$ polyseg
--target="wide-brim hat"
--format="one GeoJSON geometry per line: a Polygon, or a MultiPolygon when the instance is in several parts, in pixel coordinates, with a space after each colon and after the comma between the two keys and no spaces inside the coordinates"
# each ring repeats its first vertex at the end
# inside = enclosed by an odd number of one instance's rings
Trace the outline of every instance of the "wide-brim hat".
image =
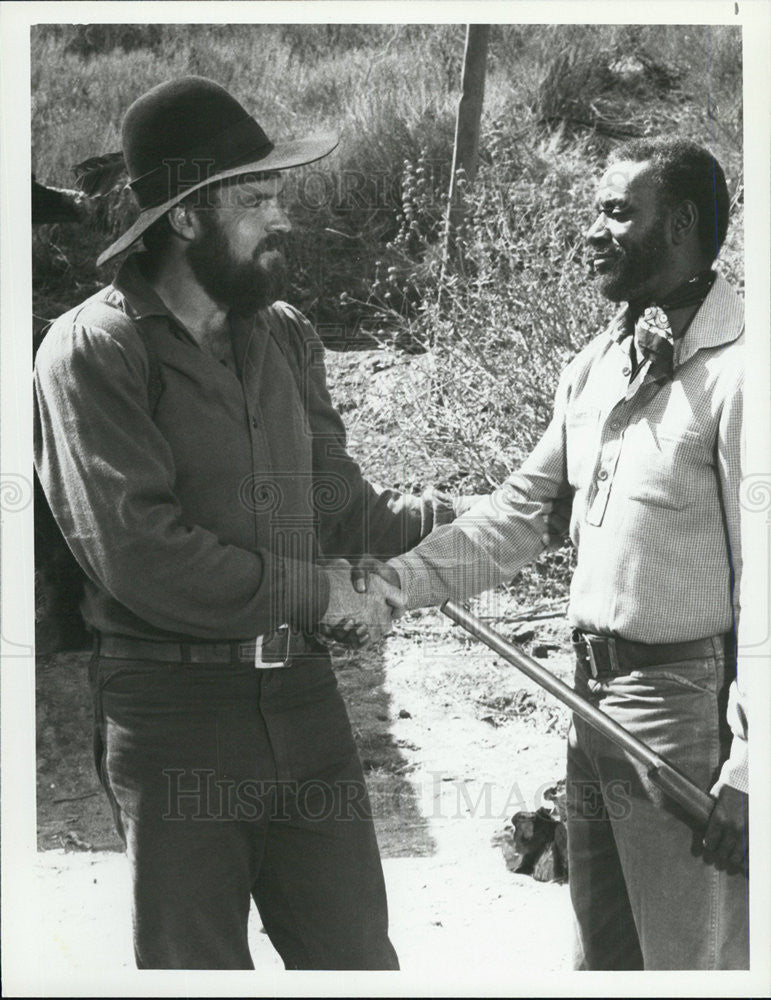
{"type": "Polygon", "coordinates": [[[311,163],[329,154],[338,145],[338,137],[332,134],[322,134],[302,139],[274,144],[253,117],[219,84],[203,77],[184,77],[159,85],[143,95],[130,106],[124,118],[122,129],[123,156],[129,176],[129,184],[141,211],[133,225],[98,257],[98,267],[127,249],[155,222],[183,198],[208,185],[244,174],[278,171],[311,163]]]}

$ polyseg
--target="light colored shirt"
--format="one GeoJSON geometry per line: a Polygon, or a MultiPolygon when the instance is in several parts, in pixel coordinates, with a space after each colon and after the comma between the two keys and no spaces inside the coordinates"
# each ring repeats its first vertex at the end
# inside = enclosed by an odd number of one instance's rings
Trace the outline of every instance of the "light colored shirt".
{"type": "MultiPolygon", "coordinates": [[[[656,378],[649,372],[636,392],[629,396],[630,356],[622,309],[605,332],[593,340],[568,366],[559,382],[552,423],[519,471],[450,525],[439,528],[412,551],[390,561],[399,575],[407,608],[439,604],[448,598],[461,599],[506,582],[543,550],[542,504],[573,495],[570,535],[579,555],[570,590],[568,616],[572,624],[586,631],[646,643],[682,642],[727,633],[736,621],[741,649],[740,594],[741,568],[740,492],[744,322],[742,300],[720,275],[674,351],[674,379],[656,378]]],[[[730,720],[736,738],[720,779],[745,790],[747,786],[746,719],[742,706],[742,665],[731,695],[730,720]]]]}

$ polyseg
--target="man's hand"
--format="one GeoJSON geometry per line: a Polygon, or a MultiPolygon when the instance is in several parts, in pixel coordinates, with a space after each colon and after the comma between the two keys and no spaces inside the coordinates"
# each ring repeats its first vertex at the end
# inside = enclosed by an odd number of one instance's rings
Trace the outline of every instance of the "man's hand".
{"type": "Polygon", "coordinates": [[[330,596],[328,608],[319,625],[318,633],[323,639],[335,641],[352,648],[360,648],[380,641],[390,631],[393,618],[403,610],[399,588],[379,577],[375,577],[369,582],[368,575],[373,571],[369,562],[366,568],[359,563],[354,569],[344,560],[337,560],[325,566],[330,585],[330,596]],[[362,576],[365,580],[365,590],[360,589],[362,576]]]}
{"type": "Polygon", "coordinates": [[[709,820],[703,839],[704,857],[706,861],[713,862],[719,867],[725,867],[730,873],[744,870],[748,856],[748,795],[728,785],[723,785],[719,791],[717,801],[709,820]]]}
{"type": "Polygon", "coordinates": [[[547,531],[542,538],[543,544],[550,549],[556,549],[563,545],[569,532],[572,510],[573,495],[543,504],[543,514],[546,521],[547,531]]]}

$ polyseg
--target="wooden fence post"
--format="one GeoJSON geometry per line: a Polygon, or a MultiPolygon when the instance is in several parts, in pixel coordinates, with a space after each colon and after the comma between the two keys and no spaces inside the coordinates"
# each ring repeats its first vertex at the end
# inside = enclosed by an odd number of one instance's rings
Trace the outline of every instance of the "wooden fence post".
{"type": "Polygon", "coordinates": [[[473,181],[477,171],[481,113],[483,106],[487,53],[490,30],[490,25],[476,25],[468,24],[467,28],[462,78],[462,95],[458,107],[447,217],[447,239],[445,249],[445,266],[457,247],[455,236],[466,214],[462,188],[458,185],[458,171],[462,169],[468,184],[473,181]]]}

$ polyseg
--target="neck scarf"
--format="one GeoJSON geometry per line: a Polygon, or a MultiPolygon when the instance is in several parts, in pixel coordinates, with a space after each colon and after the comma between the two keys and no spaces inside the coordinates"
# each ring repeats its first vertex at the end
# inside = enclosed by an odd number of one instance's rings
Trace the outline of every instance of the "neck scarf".
{"type": "MultiPolygon", "coordinates": [[[[626,321],[628,333],[633,334],[633,366],[632,381],[638,386],[649,369],[654,378],[664,377],[671,380],[673,376],[674,335],[666,312],[702,305],[717,276],[711,269],[700,272],[677,287],[659,303],[654,303],[643,309],[630,303],[627,312],[626,321]]],[[[678,332],[678,338],[684,336],[689,323],[678,332]]]]}

